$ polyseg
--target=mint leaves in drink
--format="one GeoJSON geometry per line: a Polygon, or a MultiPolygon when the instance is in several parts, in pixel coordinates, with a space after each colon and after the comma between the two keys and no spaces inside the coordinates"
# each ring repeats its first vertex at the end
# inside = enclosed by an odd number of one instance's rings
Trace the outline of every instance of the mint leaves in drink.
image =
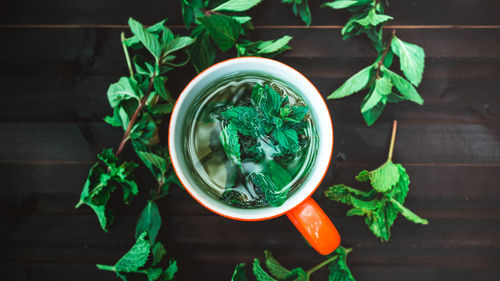
{"type": "Polygon", "coordinates": [[[356,177],[356,181],[371,183],[372,189],[368,191],[364,191],[341,184],[332,186],[325,191],[325,195],[332,200],[353,206],[347,213],[348,216],[365,216],[365,222],[374,235],[379,238],[384,242],[390,239],[390,230],[399,213],[407,219],[415,223],[422,224],[428,224],[427,220],[420,217],[411,211],[403,205],[408,193],[410,181],[407,173],[404,167],[400,164],[393,163],[392,158],[397,124],[394,120],[394,124],[388,158],[386,162],[379,167],[371,171],[363,170],[356,177]]]}
{"type": "MultiPolygon", "coordinates": [[[[220,124],[222,128],[218,137],[226,155],[237,167],[241,177],[244,177],[247,185],[252,185],[264,198],[267,203],[272,206],[280,206],[286,201],[293,176],[284,166],[295,160],[295,156],[306,146],[306,137],[303,130],[307,127],[306,116],[309,110],[308,106],[291,105],[288,96],[282,96],[268,84],[261,85],[257,83],[253,88],[249,99],[243,101],[243,105],[234,105],[219,113],[220,124]],[[245,167],[251,165],[258,167],[251,169],[245,167]]],[[[231,186],[227,186],[226,192],[232,192],[231,186]]]]}

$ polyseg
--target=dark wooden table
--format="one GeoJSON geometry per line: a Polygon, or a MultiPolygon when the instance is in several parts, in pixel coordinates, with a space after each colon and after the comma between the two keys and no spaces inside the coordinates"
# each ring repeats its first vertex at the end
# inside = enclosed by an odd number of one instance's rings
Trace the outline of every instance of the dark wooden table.
{"type": "MultiPolygon", "coordinates": [[[[338,101],[328,101],[334,120],[335,137],[334,160],[324,182],[314,196],[333,220],[342,234],[344,245],[355,247],[348,261],[358,281],[369,280],[500,280],[500,87],[500,2],[493,0],[455,1],[408,0],[394,2],[387,12],[396,19],[391,23],[401,39],[424,46],[427,56],[424,78],[419,90],[425,100],[423,108],[409,103],[388,106],[380,120],[370,128],[365,125],[359,112],[360,96],[338,101]],[[415,225],[400,218],[396,221],[390,242],[381,244],[368,230],[361,218],[345,216],[346,207],[329,201],[322,195],[323,189],[335,183],[354,184],[354,175],[362,168],[374,168],[385,160],[393,118],[400,121],[394,160],[406,166],[411,178],[411,188],[406,205],[430,221],[428,226],[415,225]]],[[[122,132],[104,124],[101,118],[111,113],[105,95],[108,85],[127,73],[118,36],[130,15],[149,25],[167,16],[175,32],[183,32],[179,0],[164,0],[10,1],[0,3],[0,186],[0,272],[3,280],[116,280],[112,273],[97,270],[94,263],[113,263],[130,247],[138,215],[145,202],[145,193],[153,183],[146,170],[139,170],[138,177],[143,193],[128,207],[117,204],[114,208],[117,218],[108,235],[101,230],[94,215],[89,208],[74,209],[87,174],[97,152],[104,147],[117,147],[122,132]]],[[[263,249],[270,249],[287,267],[301,266],[309,268],[323,259],[307,246],[292,225],[283,217],[268,221],[251,223],[231,221],[208,212],[182,190],[175,188],[170,196],[159,202],[164,222],[158,238],[166,243],[168,255],[178,260],[179,270],[176,280],[229,280],[236,262],[251,262],[254,257],[263,258],[263,249]]],[[[292,15],[290,6],[282,6],[278,0],[266,0],[251,12],[256,28],[251,38],[269,39],[286,34],[293,36],[293,50],[277,58],[307,75],[325,96],[357,70],[373,61],[375,54],[365,39],[341,41],[340,30],[348,15],[319,8],[320,1],[312,0],[313,26],[306,28],[292,15]]],[[[194,75],[194,70],[189,66],[170,74],[169,90],[177,94],[194,75]]],[[[314,275],[313,280],[327,280],[327,271],[323,270],[314,275]]],[[[217,59],[233,56],[228,53],[217,59]]],[[[128,150],[124,156],[134,155],[128,150]]]]}

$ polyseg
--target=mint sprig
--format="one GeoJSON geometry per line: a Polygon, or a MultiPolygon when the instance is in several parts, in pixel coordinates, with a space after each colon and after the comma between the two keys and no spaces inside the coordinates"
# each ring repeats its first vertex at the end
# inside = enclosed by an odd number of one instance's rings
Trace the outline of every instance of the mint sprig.
{"type": "Polygon", "coordinates": [[[368,92],[361,104],[361,112],[367,125],[371,126],[380,116],[388,103],[397,103],[403,101],[411,101],[422,106],[424,101],[415,89],[421,82],[425,63],[425,52],[421,47],[404,41],[397,37],[394,30],[387,43],[383,41],[383,28],[385,23],[394,18],[384,14],[389,1],[367,0],[338,0],[325,3],[321,6],[336,9],[347,9],[352,14],[342,30],[343,39],[346,39],[364,34],[368,37],[377,53],[377,58],[374,63],[355,74],[329,96],[328,99],[337,99],[346,97],[363,90],[367,88],[368,92]],[[406,78],[390,70],[394,56],[398,56],[401,70],[406,78]]]}
{"type": "Polygon", "coordinates": [[[244,13],[258,4],[263,0],[241,0],[215,1],[189,0],[180,0],[182,9],[184,24],[188,30],[194,27],[191,33],[191,37],[197,39],[189,49],[192,64],[197,72],[200,72],[214,63],[216,55],[216,49],[218,48],[223,52],[229,51],[230,49],[235,48],[237,56],[252,56],[273,57],[291,48],[288,44],[292,37],[286,35],[278,39],[265,41],[249,41],[248,34],[253,28],[250,17],[244,13]]]}
{"type": "Polygon", "coordinates": [[[393,163],[392,158],[394,147],[397,124],[395,120],[394,123],[392,137],[387,161],[379,167],[372,171],[362,170],[356,177],[357,182],[369,182],[373,188],[369,191],[363,191],[341,184],[332,186],[325,191],[325,195],[332,200],[353,206],[347,213],[348,216],[365,216],[365,222],[374,235],[379,238],[384,242],[390,239],[390,230],[395,220],[400,213],[409,220],[415,223],[424,224],[428,224],[427,220],[420,217],[405,207],[403,205],[408,193],[410,181],[407,173],[404,167],[400,164],[393,163]]]}
{"type": "Polygon", "coordinates": [[[156,267],[166,253],[163,244],[157,242],[154,247],[150,247],[150,241],[146,240],[147,232],[143,232],[138,237],[135,243],[127,253],[123,256],[113,265],[108,265],[96,264],[98,269],[115,272],[115,274],[123,280],[127,281],[129,276],[133,274],[143,274],[147,276],[148,280],[152,281],[156,280],[169,281],[173,279],[174,275],[177,271],[177,264],[175,260],[170,260],[169,264],[166,268],[156,267]],[[149,266],[145,266],[149,260],[153,260],[149,266]]]}
{"type": "MultiPolygon", "coordinates": [[[[253,274],[257,281],[305,281],[310,280],[312,274],[329,264],[329,281],[356,281],[347,265],[346,259],[348,254],[352,251],[352,249],[339,246],[332,254],[328,256],[326,260],[320,263],[307,271],[300,267],[297,267],[290,270],[280,264],[272,255],[270,251],[266,250],[265,252],[265,265],[268,271],[265,270],[259,259],[255,258],[253,263],[252,270],[253,274]]],[[[248,280],[246,274],[245,263],[239,263],[236,267],[231,281],[244,281],[248,280]]]]}

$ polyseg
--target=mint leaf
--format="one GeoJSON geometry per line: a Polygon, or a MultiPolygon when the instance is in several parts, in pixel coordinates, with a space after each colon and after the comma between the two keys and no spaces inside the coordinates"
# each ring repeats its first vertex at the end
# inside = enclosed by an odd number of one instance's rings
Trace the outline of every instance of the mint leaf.
{"type": "Polygon", "coordinates": [[[120,163],[119,159],[114,155],[111,149],[105,149],[97,156],[100,161],[91,168],[80,197],[80,200],[76,206],[76,209],[83,204],[89,205],[96,214],[103,230],[107,231],[114,218],[111,212],[106,206],[112,192],[118,187],[122,188],[124,196],[124,203],[129,204],[131,200],[138,192],[138,188],[131,173],[137,165],[132,162],[128,162],[120,163]]]}
{"type": "Polygon", "coordinates": [[[252,42],[247,40],[241,43],[238,43],[237,48],[238,52],[240,56],[261,56],[270,58],[275,56],[287,50],[292,49],[288,44],[292,37],[287,35],[275,40],[262,41],[252,42]]]}
{"type": "Polygon", "coordinates": [[[408,43],[401,40],[395,36],[393,36],[391,46],[392,51],[400,58],[400,65],[401,69],[410,82],[417,87],[420,84],[422,77],[424,69],[425,59],[425,54],[424,50],[420,47],[414,44],[408,43]]]}
{"type": "Polygon", "coordinates": [[[328,2],[321,5],[321,7],[329,7],[333,9],[342,9],[355,6],[364,5],[368,4],[369,3],[373,1],[371,0],[338,0],[336,1],[328,2]]]}
{"type": "Polygon", "coordinates": [[[278,116],[280,111],[282,100],[281,96],[271,87],[267,84],[264,87],[265,99],[266,101],[264,105],[264,108],[266,112],[267,113],[274,116],[278,116]]]}
{"type": "Polygon", "coordinates": [[[289,275],[283,280],[285,281],[296,281],[294,280],[301,281],[309,281],[309,274],[301,268],[300,267],[298,268],[294,268],[294,269],[290,271],[289,275]]]}
{"type": "Polygon", "coordinates": [[[188,51],[191,57],[191,62],[198,73],[207,68],[213,64],[215,59],[215,48],[212,43],[210,37],[209,32],[202,26],[197,26],[190,35],[196,39],[195,44],[192,44],[188,51]]]}
{"type": "Polygon", "coordinates": [[[151,32],[145,29],[143,25],[132,18],[129,18],[129,24],[130,28],[133,33],[146,48],[157,60],[160,58],[162,50],[161,45],[158,38],[154,36],[151,32]]]}
{"type": "Polygon", "coordinates": [[[394,72],[384,67],[381,67],[381,70],[384,75],[391,79],[392,82],[394,86],[401,94],[405,99],[416,103],[420,105],[423,105],[424,101],[413,86],[412,84],[402,77],[394,72]]]}
{"type": "Polygon", "coordinates": [[[133,78],[121,77],[118,82],[111,84],[108,89],[107,94],[108,99],[110,106],[114,108],[118,106],[122,101],[130,99],[135,99],[139,103],[143,95],[136,82],[133,78]]]}
{"type": "Polygon", "coordinates": [[[241,263],[236,266],[232,276],[231,281],[247,281],[246,271],[245,267],[245,263],[241,263]]]}
{"type": "Polygon", "coordinates": [[[273,257],[271,252],[267,250],[265,250],[265,263],[271,275],[280,280],[285,278],[290,274],[290,270],[289,270],[284,267],[273,257]]]}
{"type": "Polygon", "coordinates": [[[258,281],[277,281],[277,280],[273,278],[268,274],[265,271],[262,267],[261,268],[260,262],[258,259],[254,259],[253,268],[253,272],[257,280],[258,281]]]}
{"type": "Polygon", "coordinates": [[[169,262],[169,266],[164,271],[160,278],[161,281],[169,281],[173,280],[175,274],[178,270],[177,261],[172,259],[169,262]]]}
{"type": "Polygon", "coordinates": [[[420,217],[407,208],[403,206],[403,205],[393,198],[390,198],[391,202],[396,206],[404,217],[411,221],[415,223],[424,224],[424,225],[428,224],[428,221],[427,220],[420,217]]]}
{"type": "Polygon", "coordinates": [[[182,11],[183,21],[185,25],[188,30],[192,27],[191,26],[195,20],[196,17],[203,15],[203,13],[200,9],[206,8],[206,1],[200,0],[181,0],[181,5],[182,11]]]}
{"type": "Polygon", "coordinates": [[[121,257],[115,265],[109,266],[97,264],[97,267],[100,269],[114,271],[119,277],[123,273],[135,272],[147,262],[150,251],[150,247],[149,242],[145,239],[146,231],[140,235],[135,243],[129,251],[125,255],[121,257]]]}
{"type": "Polygon", "coordinates": [[[393,17],[376,13],[375,9],[372,9],[367,13],[365,17],[356,20],[355,22],[360,25],[364,27],[371,26],[376,26],[389,20],[393,20],[393,17]]]}
{"type": "Polygon", "coordinates": [[[148,281],[154,281],[158,279],[161,275],[162,273],[162,269],[160,268],[148,268],[145,272],[148,278],[148,281]]]}
{"type": "Polygon", "coordinates": [[[330,199],[334,201],[340,202],[345,204],[354,205],[352,202],[354,198],[355,199],[369,200],[373,197],[374,193],[372,192],[367,192],[352,188],[342,184],[338,185],[335,185],[331,187],[327,188],[324,194],[330,199]]]}
{"type": "Polygon", "coordinates": [[[303,120],[307,114],[309,110],[309,107],[307,106],[292,106],[291,109],[290,113],[286,116],[287,118],[287,120],[292,120],[296,122],[299,122],[303,120]]]}
{"type": "Polygon", "coordinates": [[[153,258],[152,262],[152,266],[156,266],[162,259],[166,252],[164,245],[160,242],[156,242],[152,250],[152,254],[153,258]]]}
{"type": "Polygon", "coordinates": [[[373,125],[378,118],[379,118],[383,111],[386,105],[386,103],[379,101],[376,105],[369,110],[364,112],[362,112],[363,117],[367,125],[369,126],[373,125]]]}
{"type": "Polygon", "coordinates": [[[346,259],[348,254],[353,250],[349,248],[347,249],[341,246],[340,246],[335,250],[334,254],[338,255],[338,257],[335,261],[331,263],[329,267],[329,271],[328,280],[331,281],[355,281],[355,280],[349,268],[348,268],[346,259]]]}
{"type": "Polygon", "coordinates": [[[366,87],[371,78],[373,66],[368,66],[357,73],[350,78],[339,88],[330,95],[327,99],[336,99],[345,97],[353,94],[361,90],[366,87]]]}
{"type": "Polygon", "coordinates": [[[223,11],[240,12],[248,10],[253,7],[260,3],[263,0],[230,0],[211,10],[214,11],[223,11]]]}
{"type": "Polygon", "coordinates": [[[221,116],[230,121],[236,130],[242,134],[248,136],[255,136],[258,132],[260,126],[261,120],[258,119],[258,113],[254,108],[245,106],[238,106],[229,109],[221,113],[221,116]]]}
{"type": "Polygon", "coordinates": [[[376,169],[370,172],[369,176],[371,184],[376,191],[380,192],[384,192],[390,190],[399,180],[400,176],[399,171],[396,165],[390,160],[389,160],[376,169]]]}
{"type": "Polygon", "coordinates": [[[157,235],[161,226],[161,216],[158,207],[156,203],[152,201],[148,201],[148,203],[141,213],[141,214],[137,223],[135,231],[136,238],[139,237],[142,233],[147,232],[149,237],[150,243],[154,244],[157,235]]]}
{"type": "Polygon", "coordinates": [[[228,158],[236,164],[241,166],[241,159],[239,139],[235,126],[231,123],[222,129],[219,135],[219,139],[228,158]]]}
{"type": "Polygon", "coordinates": [[[387,96],[391,94],[392,86],[393,86],[390,79],[386,77],[382,77],[375,80],[375,86],[369,95],[367,100],[362,103],[361,109],[362,113],[369,111],[379,103],[381,102],[385,104],[387,99],[387,96]]]}
{"type": "Polygon", "coordinates": [[[241,24],[236,21],[230,17],[223,15],[213,14],[209,16],[205,16],[197,18],[197,19],[206,29],[217,46],[224,52],[228,50],[234,46],[239,36],[242,29],[241,24]]]}
{"type": "Polygon", "coordinates": [[[166,56],[174,52],[182,49],[187,47],[195,42],[195,39],[192,38],[187,36],[180,36],[168,42],[165,46],[163,50],[163,56],[166,56]]]}
{"type": "Polygon", "coordinates": [[[274,138],[278,143],[283,150],[288,151],[293,151],[298,149],[299,145],[298,140],[298,136],[296,131],[292,129],[276,128],[273,132],[272,134],[274,138]]]}

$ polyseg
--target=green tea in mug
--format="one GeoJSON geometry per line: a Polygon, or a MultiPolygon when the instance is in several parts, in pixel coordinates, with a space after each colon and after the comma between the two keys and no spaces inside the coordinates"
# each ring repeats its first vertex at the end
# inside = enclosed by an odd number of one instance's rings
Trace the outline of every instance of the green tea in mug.
{"type": "Polygon", "coordinates": [[[284,83],[275,79],[254,74],[240,74],[227,77],[207,88],[194,105],[188,116],[184,134],[186,146],[185,152],[191,171],[202,188],[212,196],[230,205],[242,208],[256,208],[282,205],[298,188],[307,176],[317,152],[318,136],[309,107],[300,94],[294,91],[284,83]]]}

